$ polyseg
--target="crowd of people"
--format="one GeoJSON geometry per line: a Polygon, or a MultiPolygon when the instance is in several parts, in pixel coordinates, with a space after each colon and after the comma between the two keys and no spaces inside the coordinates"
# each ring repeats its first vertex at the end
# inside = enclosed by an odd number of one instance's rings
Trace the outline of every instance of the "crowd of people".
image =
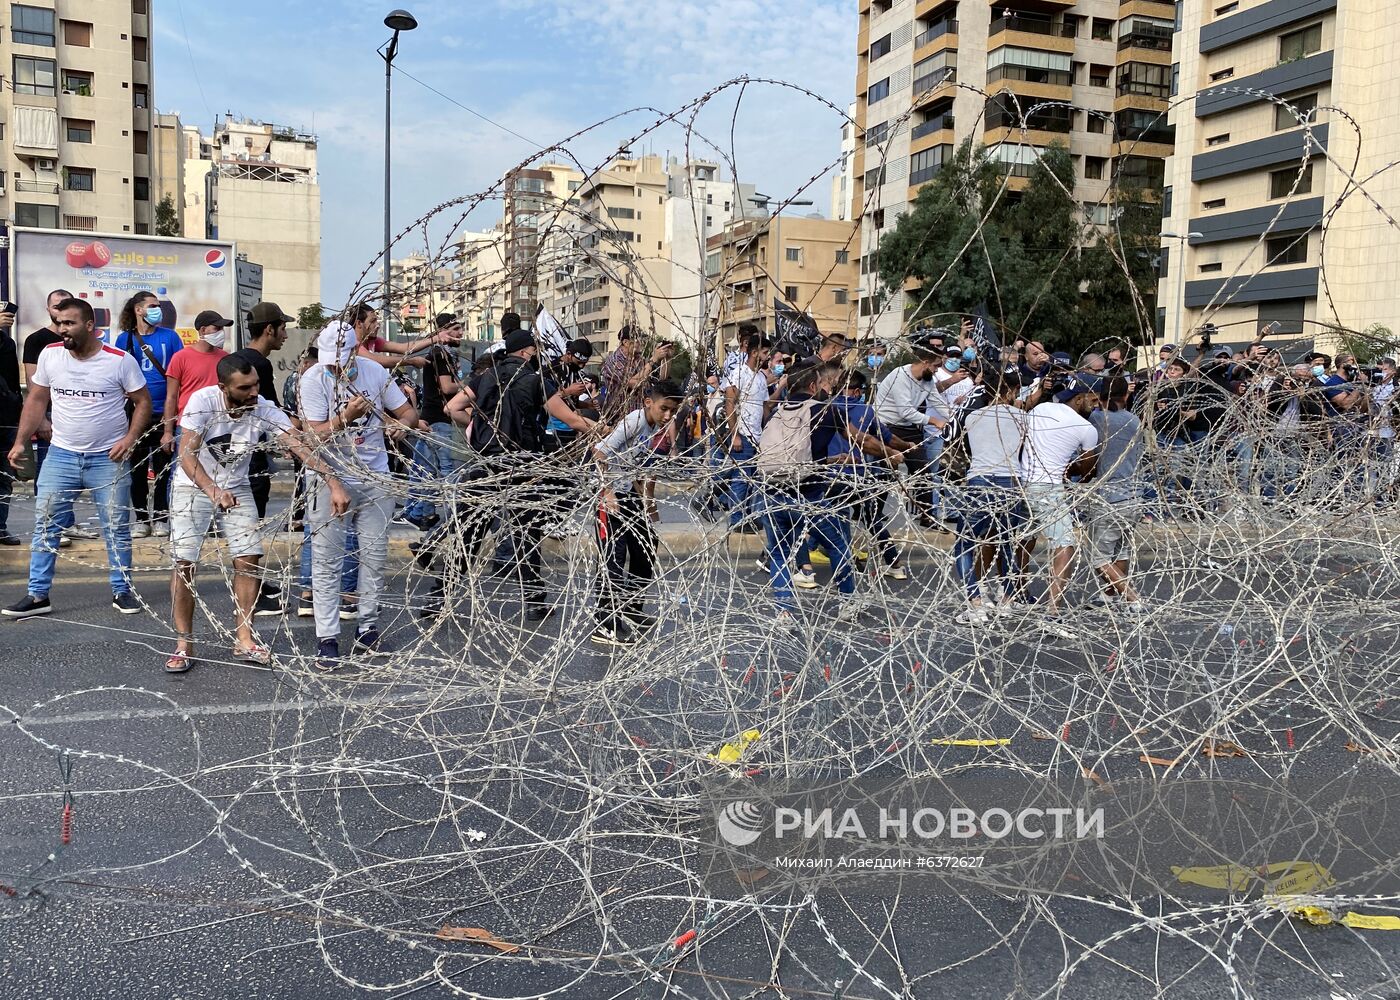
{"type": "Polygon", "coordinates": [[[816,334],[800,347],[745,326],[723,360],[706,359],[681,382],[670,378],[677,347],[626,327],[595,377],[592,344],[530,329],[512,312],[501,317],[502,342],[464,371],[458,350],[463,326],[454,315],[437,316],[433,333],[406,344],[383,339],[374,307],[361,303],[320,331],[279,393],[270,356],[283,348],[291,319],[274,303],[258,303],[247,316],[247,345],[225,352],[229,320],[209,310],[195,318],[196,339],[186,346],[149,292],[130,298],[112,335],[98,331],[91,305],[61,289],[48,296],[49,326],[25,339],[23,405],[11,303],[0,307],[0,544],[20,544],[6,529],[14,472],[31,460],[36,470],[36,508],[27,594],[2,612],[12,619],[48,614],[58,551],[74,530],[73,499],[90,492],[107,549],[113,608],[129,615],[143,610],[131,584],[131,537],[168,536],[175,647],[164,669],[181,674],[195,662],[193,581],[211,526],[227,542],[232,563],[234,659],[266,665],[273,655],[254,630],[255,618],[287,613],[292,600],[263,579],[261,564],[275,452],[292,456],[296,485],[287,526],[304,534],[295,613],[315,619],[317,665],[331,671],[341,662],[341,621],[354,620],[353,654],[376,654],[391,524],[421,529],[415,560],[432,582],[423,613],[461,606],[460,581],[491,566],[519,581],[523,620],[536,626],[553,614],[541,543],[586,518],[597,546],[591,641],[605,646],[634,646],[658,625],[646,592],[658,573],[657,478],[697,479],[691,511],[758,535],[778,620],[798,613],[798,592],[822,589],[818,568],[829,567],[839,622],[857,621],[861,572],[898,583],[911,577],[896,521],[952,536],[951,571],[963,596],[956,620],[971,627],[1036,606],[1039,627],[1070,639],[1069,593],[1077,562],[1092,571],[1092,601],[1130,615],[1145,610],[1132,563],[1134,529],[1146,518],[1208,516],[1228,510],[1228,492],[1199,481],[1201,462],[1230,471],[1236,490],[1286,501],[1308,470],[1325,469],[1341,493],[1383,504],[1395,502],[1395,361],[1363,369],[1352,356],[1311,353],[1291,365],[1260,338],[1240,352],[1214,345],[1207,326],[1194,355],[1164,345],[1156,365],[1132,371],[1126,343],[1073,358],[1033,340],[1002,346],[972,323],[917,331],[899,346],[816,334]],[[1038,585],[1031,556],[1042,538],[1048,553],[1045,587],[1038,585]]]}

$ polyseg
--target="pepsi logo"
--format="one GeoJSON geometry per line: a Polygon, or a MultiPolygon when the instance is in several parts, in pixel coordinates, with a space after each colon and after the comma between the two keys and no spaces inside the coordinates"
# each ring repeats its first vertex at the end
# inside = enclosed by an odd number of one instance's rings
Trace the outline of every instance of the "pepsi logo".
{"type": "Polygon", "coordinates": [[[211,249],[205,253],[205,262],[208,267],[214,269],[222,268],[226,261],[226,255],[222,250],[216,249],[211,249]]]}

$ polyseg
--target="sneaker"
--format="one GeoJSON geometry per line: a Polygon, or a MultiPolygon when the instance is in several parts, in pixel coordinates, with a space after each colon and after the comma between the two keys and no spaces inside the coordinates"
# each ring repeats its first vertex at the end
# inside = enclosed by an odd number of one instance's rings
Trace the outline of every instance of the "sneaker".
{"type": "Polygon", "coordinates": [[[75,525],[64,528],[62,533],[64,537],[77,540],[89,540],[96,539],[101,536],[99,532],[81,525],[75,525]]]}
{"type": "Polygon", "coordinates": [[[267,594],[260,594],[256,600],[254,610],[255,617],[270,617],[283,615],[285,609],[280,598],[267,594]]]}
{"type": "Polygon", "coordinates": [[[599,623],[589,638],[594,642],[603,645],[622,647],[628,647],[636,645],[639,640],[634,630],[622,618],[612,623],[599,623]]]}
{"type": "Polygon", "coordinates": [[[342,603],[339,612],[339,618],[342,620],[352,621],[358,619],[358,613],[357,606],[353,603],[342,603]]]}
{"type": "Polygon", "coordinates": [[[47,596],[43,597],[36,597],[32,595],[26,595],[26,597],[15,604],[0,611],[5,617],[20,619],[50,614],[52,610],[50,600],[47,596]]]}
{"type": "Polygon", "coordinates": [[[903,581],[909,579],[908,574],[904,567],[900,564],[886,565],[881,572],[882,576],[898,581],[903,581]]]}
{"type": "Polygon", "coordinates": [[[112,607],[120,613],[125,614],[136,614],[141,613],[143,609],[132,592],[113,593],[112,607]]]}
{"type": "Polygon", "coordinates": [[[0,531],[0,545],[7,546],[16,546],[20,545],[22,541],[19,537],[7,532],[0,531]]]}
{"type": "Polygon", "coordinates": [[[131,525],[130,533],[132,538],[136,538],[149,537],[152,533],[152,529],[150,524],[143,521],[131,525]]]}
{"type": "Polygon", "coordinates": [[[960,624],[986,624],[989,620],[989,615],[986,609],[980,605],[970,605],[957,615],[955,621],[960,624]]]}
{"type": "Polygon", "coordinates": [[[866,550],[861,549],[854,552],[854,557],[857,561],[862,562],[868,561],[870,553],[866,550]]]}
{"type": "Polygon", "coordinates": [[[373,654],[377,651],[380,640],[380,634],[376,625],[371,624],[366,627],[357,631],[353,651],[357,653],[366,653],[373,654]]]}
{"type": "Polygon", "coordinates": [[[391,525],[418,528],[418,523],[405,514],[401,513],[391,519],[391,525]]]}
{"type": "Polygon", "coordinates": [[[313,599],[303,594],[299,599],[296,614],[297,617],[306,618],[314,617],[315,612],[313,599]]]}
{"type": "Polygon", "coordinates": [[[73,543],[72,539],[66,535],[60,535],[58,547],[62,549],[71,547],[73,543]]]}
{"type": "Polygon", "coordinates": [[[768,564],[767,560],[763,558],[755,559],[755,567],[761,571],[766,572],[768,571],[768,564]]]}
{"type": "Polygon", "coordinates": [[[335,671],[339,664],[339,648],[338,639],[334,638],[319,639],[315,664],[318,669],[327,672],[335,671]]]}
{"type": "Polygon", "coordinates": [[[806,590],[817,589],[818,582],[814,572],[808,571],[800,570],[792,574],[792,580],[794,585],[798,588],[806,590]]]}
{"type": "Polygon", "coordinates": [[[813,547],[810,551],[810,559],[813,566],[819,565],[826,566],[830,566],[831,562],[830,558],[822,549],[813,547]]]}
{"type": "Polygon", "coordinates": [[[171,533],[169,522],[165,520],[158,520],[151,527],[151,534],[156,537],[169,537],[171,533]]]}

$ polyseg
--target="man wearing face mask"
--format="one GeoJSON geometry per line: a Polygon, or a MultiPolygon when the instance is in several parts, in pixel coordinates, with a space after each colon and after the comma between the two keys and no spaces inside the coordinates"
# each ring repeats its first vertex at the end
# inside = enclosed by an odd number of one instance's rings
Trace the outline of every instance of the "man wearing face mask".
{"type": "Polygon", "coordinates": [[[133,356],[141,367],[150,394],[153,411],[153,422],[143,430],[131,459],[132,488],[130,496],[135,515],[131,528],[131,537],[164,536],[169,535],[168,516],[168,494],[171,465],[171,452],[162,447],[167,390],[167,370],[174,357],[185,345],[176,331],[164,325],[164,312],[157,296],[150,292],[138,292],[128,300],[119,317],[119,330],[113,346],[133,356]],[[148,474],[155,472],[154,491],[152,496],[148,474]]]}
{"type": "Polygon", "coordinates": [[[963,398],[972,390],[974,383],[973,377],[965,366],[976,360],[976,352],[973,347],[948,349],[943,363],[935,375],[935,381],[949,411],[954,411],[963,398]]]}
{"type": "MultiPolygon", "coordinates": [[[[880,382],[875,405],[876,418],[892,435],[913,444],[905,453],[904,462],[912,479],[929,469],[936,457],[931,454],[925,439],[925,427],[930,426],[940,433],[948,422],[948,413],[935,381],[935,372],[947,357],[927,337],[912,342],[914,361],[895,369],[880,382]]],[[[934,526],[932,510],[937,501],[936,485],[919,481],[913,488],[916,515],[924,527],[934,526]]]]}
{"type": "Polygon", "coordinates": [[[194,574],[211,520],[227,541],[234,566],[235,626],[234,660],[266,665],[272,656],[251,631],[258,586],[258,566],[263,552],[249,478],[250,461],[261,439],[271,437],[282,443],[327,482],[332,510],[337,516],[349,509],[350,497],[327,464],[313,454],[292,429],[290,418],[277,406],[259,395],[259,377],[251,364],[239,355],[225,355],[216,366],[218,385],[202,387],[190,396],[182,411],[179,459],[172,489],[172,615],[177,636],[177,650],[165,663],[167,673],[185,673],[193,665],[194,574]]]}
{"type": "Polygon", "coordinates": [[[234,323],[213,310],[205,310],[196,317],[195,324],[198,340],[176,353],[167,369],[167,405],[163,421],[164,431],[161,442],[161,448],[169,452],[176,446],[178,434],[178,421],[193,394],[201,389],[218,384],[217,365],[229,353],[223,349],[227,339],[227,328],[234,323]]]}

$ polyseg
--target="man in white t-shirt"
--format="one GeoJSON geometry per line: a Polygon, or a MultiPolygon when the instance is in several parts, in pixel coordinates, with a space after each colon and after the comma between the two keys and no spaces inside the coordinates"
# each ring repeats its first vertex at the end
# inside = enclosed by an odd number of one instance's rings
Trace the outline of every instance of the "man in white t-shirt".
{"type": "Polygon", "coordinates": [[[8,461],[16,464],[52,404],[52,439],[37,485],[36,510],[27,596],[1,613],[10,618],[25,618],[51,613],[49,598],[62,524],[70,524],[75,494],[91,490],[107,552],[114,608],[124,614],[140,613],[141,605],[131,591],[130,476],[129,459],[141,430],[150,424],[152,403],[143,372],[132,355],[103,345],[96,336],[94,312],[87,301],[67,297],[53,309],[60,342],[41,350],[8,461]],[[129,400],[134,408],[129,421],[125,409],[129,400]]]}
{"type": "Polygon", "coordinates": [[[309,489],[308,519],[312,522],[312,588],[318,643],[317,667],[333,671],[339,660],[340,579],[344,560],[347,525],[354,524],[359,543],[358,620],[355,649],[372,654],[378,647],[377,613],[387,554],[387,538],[393,503],[384,434],[397,437],[418,424],[417,412],[385,368],[357,356],[356,328],[336,320],[318,335],[318,363],[302,374],[298,396],[302,420],[323,444],[326,462],[350,495],[350,507],[343,517],[334,511],[329,483],[324,476],[314,477],[314,489],[309,489]]]}
{"type": "Polygon", "coordinates": [[[180,417],[179,458],[171,490],[172,614],[177,635],[177,651],[166,661],[166,672],[183,673],[193,665],[194,574],[211,520],[216,524],[233,557],[236,617],[233,659],[267,665],[272,656],[254,637],[252,621],[259,588],[258,565],[263,553],[250,471],[252,457],[264,438],[285,445],[308,469],[321,474],[329,485],[333,514],[345,513],[351,498],[326,464],[301,442],[284,410],[260,394],[260,375],[247,358],[234,354],[221,358],[216,369],[219,384],[198,389],[188,399],[180,417]]]}
{"type": "Polygon", "coordinates": [[[728,456],[736,465],[728,474],[731,530],[741,530],[751,522],[750,498],[753,491],[753,462],[763,427],[765,405],[770,398],[771,388],[763,370],[772,353],[772,342],[756,334],[750,338],[744,362],[732,371],[725,392],[725,413],[729,436],[728,456]]]}
{"type": "MultiPolygon", "coordinates": [[[[1041,403],[1029,412],[1026,436],[1021,458],[1022,476],[1036,530],[1044,535],[1051,550],[1051,576],[1047,608],[1053,617],[1060,609],[1075,549],[1075,521],[1065,480],[1068,473],[1091,475],[1097,457],[1098,433],[1087,418],[1101,405],[1101,381],[1086,375],[1074,375],[1067,388],[1055,396],[1054,401],[1041,403]]],[[[1063,626],[1052,621],[1049,627],[1057,634],[1063,634],[1063,626]]],[[[1033,537],[1024,553],[1027,558],[1035,545],[1033,537]]]]}

